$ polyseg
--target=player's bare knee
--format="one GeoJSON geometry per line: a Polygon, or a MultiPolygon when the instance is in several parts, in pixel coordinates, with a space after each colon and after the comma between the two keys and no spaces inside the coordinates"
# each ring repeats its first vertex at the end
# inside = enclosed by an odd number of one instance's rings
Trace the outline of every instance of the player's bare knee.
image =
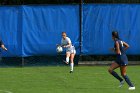
{"type": "Polygon", "coordinates": [[[123,77],[126,76],[126,73],[121,73],[122,78],[123,77]]]}

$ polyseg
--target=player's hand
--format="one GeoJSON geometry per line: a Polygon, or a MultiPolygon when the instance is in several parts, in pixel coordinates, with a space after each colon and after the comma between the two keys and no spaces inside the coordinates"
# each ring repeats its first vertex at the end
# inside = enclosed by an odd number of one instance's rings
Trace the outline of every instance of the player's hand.
{"type": "Polygon", "coordinates": [[[1,48],[6,51],[7,51],[7,49],[2,43],[1,48]]]}

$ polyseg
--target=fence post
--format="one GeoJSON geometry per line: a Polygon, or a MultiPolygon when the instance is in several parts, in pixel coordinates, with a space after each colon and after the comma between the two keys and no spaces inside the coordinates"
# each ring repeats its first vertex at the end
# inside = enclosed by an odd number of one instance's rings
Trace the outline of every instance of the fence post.
{"type": "Polygon", "coordinates": [[[82,34],[83,30],[83,4],[84,0],[81,0],[79,6],[79,10],[80,22],[80,54],[81,56],[82,44],[82,36],[83,32],[82,34]]]}

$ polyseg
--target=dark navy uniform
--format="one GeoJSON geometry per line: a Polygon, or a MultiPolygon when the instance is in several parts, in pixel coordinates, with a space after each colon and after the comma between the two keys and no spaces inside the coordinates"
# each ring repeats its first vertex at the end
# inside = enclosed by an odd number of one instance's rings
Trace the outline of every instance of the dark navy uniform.
{"type": "Polygon", "coordinates": [[[114,61],[120,65],[120,66],[124,66],[128,65],[128,59],[125,53],[124,46],[123,45],[123,41],[119,40],[116,40],[114,44],[115,51],[116,49],[116,42],[120,43],[119,44],[119,46],[121,53],[120,54],[116,54],[117,58],[116,56],[116,61],[114,61]]]}

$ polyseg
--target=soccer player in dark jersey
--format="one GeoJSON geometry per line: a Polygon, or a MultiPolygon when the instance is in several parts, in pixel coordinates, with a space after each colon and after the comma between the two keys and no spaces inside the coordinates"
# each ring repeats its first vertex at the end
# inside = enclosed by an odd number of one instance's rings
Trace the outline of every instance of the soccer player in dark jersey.
{"type": "Polygon", "coordinates": [[[122,87],[122,86],[124,83],[123,77],[129,86],[129,90],[135,90],[135,87],[132,83],[128,77],[126,73],[127,66],[128,64],[128,60],[126,55],[125,52],[129,47],[129,45],[123,41],[121,40],[120,39],[118,33],[119,32],[113,31],[112,34],[112,38],[114,41],[114,48],[110,49],[116,53],[116,61],[113,62],[108,70],[110,74],[111,74],[117,79],[120,81],[120,86],[118,87],[122,87]],[[114,70],[117,68],[119,68],[120,66],[120,71],[123,78],[120,77],[114,70]]]}
{"type": "Polygon", "coordinates": [[[3,50],[7,51],[7,49],[4,45],[1,39],[0,40],[0,46],[3,50]]]}

